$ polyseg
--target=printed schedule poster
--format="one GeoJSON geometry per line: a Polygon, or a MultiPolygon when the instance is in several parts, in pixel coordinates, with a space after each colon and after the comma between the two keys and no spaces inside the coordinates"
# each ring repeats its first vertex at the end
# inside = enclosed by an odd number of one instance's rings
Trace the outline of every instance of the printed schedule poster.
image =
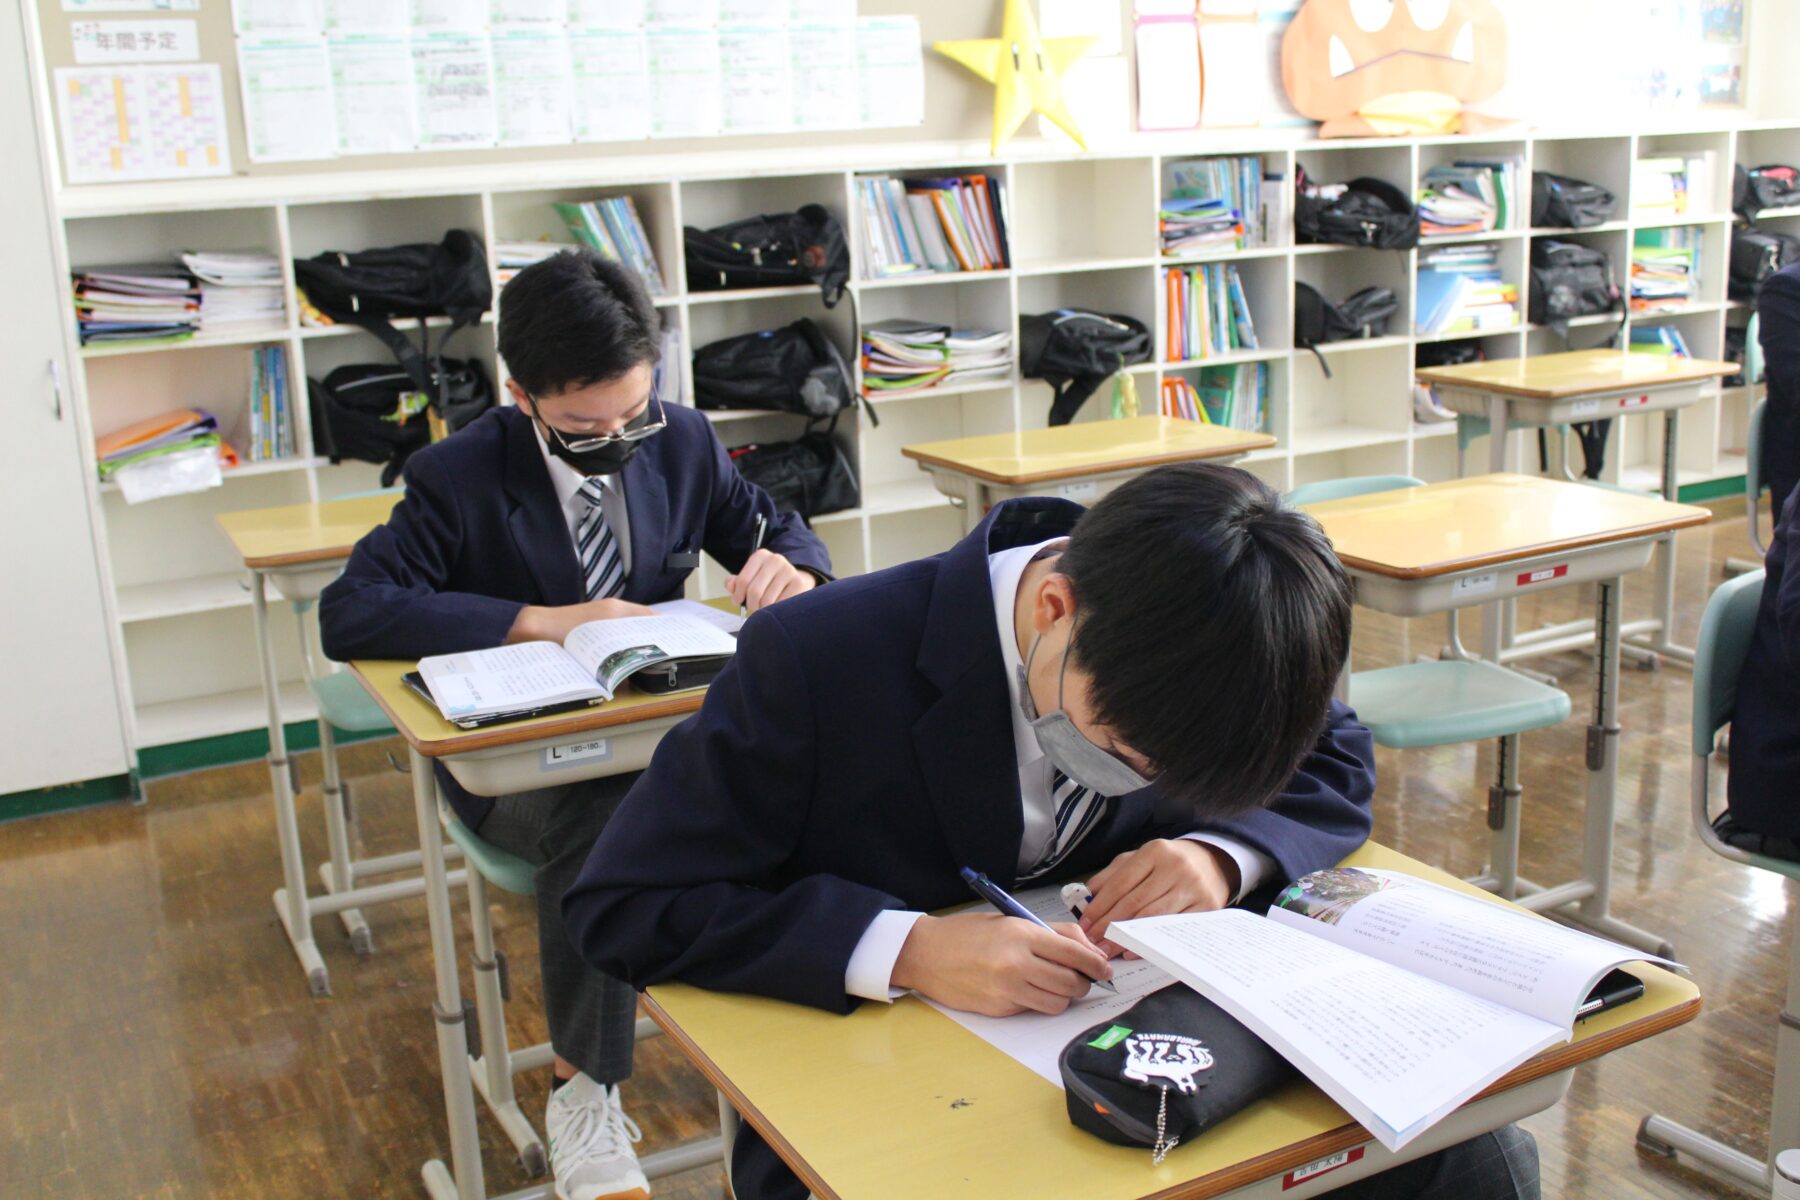
{"type": "Polygon", "coordinates": [[[493,147],[497,136],[489,38],[484,34],[437,33],[413,38],[412,50],[419,129],[418,148],[424,150],[493,147]]]}
{"type": "Polygon", "coordinates": [[[174,66],[62,67],[54,75],[66,179],[69,185],[224,175],[231,172],[221,74],[218,64],[194,64],[174,66]]]}
{"type": "Polygon", "coordinates": [[[710,28],[652,28],[645,37],[650,79],[651,135],[656,138],[712,136],[720,130],[720,63],[717,31],[710,28]]]}
{"type": "Polygon", "coordinates": [[[574,138],[581,143],[647,139],[650,132],[649,87],[643,34],[634,30],[586,28],[570,30],[570,43],[572,66],[574,138]]]}
{"type": "Polygon", "coordinates": [[[503,146],[563,145],[571,141],[570,87],[571,77],[569,43],[561,27],[525,25],[495,30],[492,41],[498,141],[503,146]]]}
{"type": "Polygon", "coordinates": [[[251,161],[260,163],[330,159],[337,154],[335,108],[326,39],[321,34],[310,37],[239,38],[238,55],[246,137],[251,161]]]}
{"type": "Polygon", "coordinates": [[[337,122],[338,153],[348,155],[414,151],[418,140],[410,43],[406,37],[372,33],[333,36],[329,43],[333,95],[337,122]]]}
{"type": "Polygon", "coordinates": [[[61,0],[61,9],[66,12],[89,13],[131,12],[191,12],[199,10],[199,0],[61,0]]]}

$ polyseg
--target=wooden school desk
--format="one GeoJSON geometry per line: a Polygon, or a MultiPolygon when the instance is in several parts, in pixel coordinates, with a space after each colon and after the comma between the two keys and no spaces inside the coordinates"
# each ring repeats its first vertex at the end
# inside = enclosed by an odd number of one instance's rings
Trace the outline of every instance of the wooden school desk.
{"type": "MultiPolygon", "coordinates": [[[[1548,889],[1517,877],[1517,820],[1510,821],[1510,845],[1495,845],[1489,875],[1479,881],[1535,911],[1556,912],[1601,934],[1665,957],[1675,956],[1666,940],[1609,915],[1614,806],[1616,797],[1621,577],[1646,565],[1658,541],[1679,529],[1708,522],[1710,511],[1637,494],[1521,475],[1496,474],[1304,506],[1321,524],[1355,582],[1357,603],[1398,616],[1421,616],[1587,582],[1598,584],[1594,714],[1587,733],[1587,787],[1582,876],[1548,889]]],[[[1495,662],[1502,632],[1491,612],[1484,629],[1484,653],[1495,662]]],[[[1503,814],[1490,813],[1490,828],[1501,829],[1503,814]]]]}
{"type": "MultiPolygon", "coordinates": [[[[1419,370],[1416,377],[1436,387],[1442,402],[1459,416],[1459,444],[1471,418],[1485,418],[1489,425],[1490,471],[1506,471],[1509,440],[1508,421],[1548,428],[1635,413],[1664,413],[1661,489],[1664,500],[1676,501],[1679,411],[1702,400],[1708,386],[1741,369],[1733,363],[1596,349],[1523,358],[1498,360],[1419,370]]],[[[1622,636],[1635,647],[1691,665],[1692,649],[1673,642],[1675,542],[1672,536],[1664,541],[1656,578],[1656,616],[1625,625],[1622,636]]],[[[1508,633],[1499,662],[1588,644],[1593,638],[1591,623],[1584,621],[1516,634],[1511,629],[1513,608],[1506,606],[1508,633]]]]}
{"type": "Polygon", "coordinates": [[[1151,415],[910,445],[901,450],[927,472],[938,490],[964,511],[965,531],[972,531],[994,503],[1018,496],[1053,495],[1091,503],[1122,481],[1161,465],[1197,459],[1229,464],[1251,452],[1272,447],[1277,441],[1270,435],[1156,415],[1151,415]]]}
{"type": "MultiPolygon", "coordinates": [[[[430,1159],[421,1172],[433,1200],[483,1200],[487,1195],[481,1159],[470,1058],[478,1052],[474,1025],[465,1015],[460,987],[443,832],[438,817],[439,792],[432,767],[439,760],[461,785],[477,795],[495,796],[644,769],[663,734],[701,706],[703,690],[653,697],[627,687],[614,701],[581,710],[466,730],[445,721],[436,709],[403,684],[400,677],[417,666],[411,661],[361,660],[350,667],[407,742],[436,986],[434,1013],[451,1148],[451,1167],[430,1159]]],[[[646,1174],[659,1175],[717,1160],[720,1142],[715,1137],[644,1157],[646,1174]]],[[[546,1200],[554,1194],[550,1182],[509,1194],[504,1200],[546,1200]]],[[[515,1067],[527,1066],[523,1056],[515,1056],[515,1067]]]]}
{"type": "MultiPolygon", "coordinates": [[[[847,1017],[764,998],[709,992],[683,984],[658,985],[645,994],[649,1014],[822,1200],[881,1200],[900,1195],[956,1200],[1033,1196],[1112,1200],[1228,1197],[1298,1200],[1544,1110],[1564,1096],[1576,1065],[1694,1018],[1701,1004],[1695,985],[1668,972],[1641,964],[1630,968],[1646,982],[1645,996],[1578,1024],[1574,1039],[1523,1064],[1395,1156],[1318,1089],[1302,1079],[1150,1165],[1149,1149],[1111,1146],[1069,1124],[1064,1092],[913,996],[890,1005],[865,1003],[847,1017]]],[[[1458,880],[1371,843],[1345,859],[1345,865],[1397,869],[1472,892],[1458,880]]]]}
{"type": "MultiPolygon", "coordinates": [[[[345,815],[327,796],[326,815],[330,860],[319,868],[326,895],[314,899],[308,894],[295,810],[294,781],[287,753],[279,687],[267,610],[266,583],[272,583],[281,597],[291,602],[313,601],[338,575],[358,539],[385,521],[400,496],[395,492],[341,500],[239,511],[219,515],[217,520],[252,575],[253,610],[268,717],[269,755],[283,883],[273,894],[274,905],[314,995],[329,994],[329,975],[312,934],[313,918],[339,912],[348,933],[360,945],[366,945],[370,933],[357,906],[420,894],[419,878],[357,888],[355,880],[417,867],[417,856],[401,855],[351,862],[345,815]]],[[[302,622],[303,649],[308,634],[302,622]]]]}

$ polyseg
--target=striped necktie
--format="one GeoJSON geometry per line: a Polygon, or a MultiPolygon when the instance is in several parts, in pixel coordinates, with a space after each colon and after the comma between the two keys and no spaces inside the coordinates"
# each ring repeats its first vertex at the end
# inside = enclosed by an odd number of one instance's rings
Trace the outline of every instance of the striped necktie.
{"type": "Polygon", "coordinates": [[[1050,872],[1092,831],[1104,814],[1110,798],[1098,795],[1090,789],[1078,784],[1059,770],[1053,768],[1051,788],[1055,825],[1051,842],[1043,857],[1021,878],[1034,879],[1050,872]]]}
{"type": "Polygon", "coordinates": [[[602,505],[603,485],[598,477],[590,477],[583,484],[578,494],[590,507],[577,528],[576,542],[577,555],[582,565],[585,584],[585,599],[589,601],[616,596],[624,589],[625,571],[617,540],[604,514],[602,505]]]}

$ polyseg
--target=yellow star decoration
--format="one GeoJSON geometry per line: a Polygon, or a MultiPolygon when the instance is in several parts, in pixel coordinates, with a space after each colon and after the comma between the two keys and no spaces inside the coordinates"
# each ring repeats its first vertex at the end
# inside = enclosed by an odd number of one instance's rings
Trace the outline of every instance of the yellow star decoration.
{"type": "Polygon", "coordinates": [[[1015,134],[1031,111],[1039,112],[1059,126],[1085,150],[1087,146],[1062,96],[1060,76],[1096,42],[1094,36],[1042,39],[1029,0],[1006,0],[1001,38],[934,43],[934,50],[956,61],[996,86],[991,150],[997,152],[1000,145],[1015,134]]]}

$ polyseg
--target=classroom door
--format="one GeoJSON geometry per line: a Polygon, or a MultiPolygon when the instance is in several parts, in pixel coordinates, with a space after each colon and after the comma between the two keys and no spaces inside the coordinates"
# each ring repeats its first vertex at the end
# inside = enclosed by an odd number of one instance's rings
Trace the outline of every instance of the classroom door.
{"type": "Polygon", "coordinates": [[[0,236],[8,278],[0,291],[0,586],[0,795],[122,773],[128,758],[87,489],[78,420],[68,388],[70,372],[62,320],[69,294],[50,250],[57,235],[48,204],[22,25],[26,5],[0,15],[0,162],[6,162],[10,181],[0,192],[0,236]]]}

